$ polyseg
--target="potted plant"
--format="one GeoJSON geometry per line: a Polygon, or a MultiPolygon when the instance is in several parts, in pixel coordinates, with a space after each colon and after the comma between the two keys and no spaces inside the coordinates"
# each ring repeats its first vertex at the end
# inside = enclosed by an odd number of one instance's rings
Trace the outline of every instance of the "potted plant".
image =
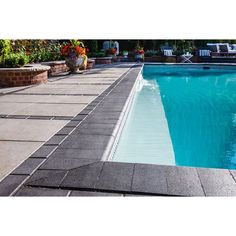
{"type": "Polygon", "coordinates": [[[144,52],[145,54],[143,47],[141,47],[138,45],[137,45],[134,51],[134,56],[135,60],[140,61],[142,60],[143,62],[144,58],[144,52]]]}
{"type": "Polygon", "coordinates": [[[66,64],[70,70],[71,73],[75,73],[76,72],[81,68],[86,67],[85,64],[87,60],[86,51],[86,49],[84,45],[81,41],[77,40],[69,40],[71,41],[63,45],[61,49],[61,53],[65,58],[66,64]]]}
{"type": "Polygon", "coordinates": [[[123,51],[123,55],[126,59],[128,56],[128,51],[126,50],[123,51]]]}
{"type": "Polygon", "coordinates": [[[115,48],[110,48],[106,50],[106,55],[109,56],[115,57],[117,53],[117,49],[115,48]]]}

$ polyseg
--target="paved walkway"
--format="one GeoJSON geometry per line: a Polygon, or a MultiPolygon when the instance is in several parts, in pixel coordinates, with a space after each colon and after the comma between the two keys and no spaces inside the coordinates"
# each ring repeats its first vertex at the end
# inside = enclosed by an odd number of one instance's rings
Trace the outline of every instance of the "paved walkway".
{"type": "Polygon", "coordinates": [[[45,85],[9,88],[0,88],[0,181],[26,159],[60,130],[74,117],[79,113],[91,102],[96,98],[124,73],[128,70],[132,63],[108,66],[93,69],[83,74],[78,74],[61,77],[56,77],[50,78],[49,82],[45,85]]]}

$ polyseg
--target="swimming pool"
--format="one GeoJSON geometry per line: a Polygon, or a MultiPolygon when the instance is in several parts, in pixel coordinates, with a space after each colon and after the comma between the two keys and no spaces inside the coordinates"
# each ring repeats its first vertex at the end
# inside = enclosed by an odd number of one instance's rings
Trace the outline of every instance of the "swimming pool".
{"type": "Polygon", "coordinates": [[[142,88],[136,91],[134,98],[120,136],[113,154],[113,161],[155,164],[198,167],[217,168],[236,169],[236,69],[230,66],[176,65],[145,65],[142,72],[142,88]]]}

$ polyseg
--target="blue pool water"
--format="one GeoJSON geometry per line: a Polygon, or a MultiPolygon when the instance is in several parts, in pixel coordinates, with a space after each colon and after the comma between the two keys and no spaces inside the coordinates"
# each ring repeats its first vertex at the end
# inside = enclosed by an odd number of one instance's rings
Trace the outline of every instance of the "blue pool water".
{"type": "Polygon", "coordinates": [[[143,71],[143,86],[141,90],[136,93],[132,106],[123,129],[113,157],[114,161],[145,163],[171,165],[216,168],[236,169],[236,69],[229,67],[214,67],[210,66],[210,69],[203,69],[203,66],[196,67],[190,66],[172,66],[168,65],[162,66],[145,65],[143,71]]]}

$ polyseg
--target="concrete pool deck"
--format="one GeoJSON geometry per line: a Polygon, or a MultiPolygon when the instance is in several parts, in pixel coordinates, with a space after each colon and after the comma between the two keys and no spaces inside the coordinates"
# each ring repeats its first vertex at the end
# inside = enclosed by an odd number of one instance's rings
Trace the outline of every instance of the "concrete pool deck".
{"type": "Polygon", "coordinates": [[[139,74],[142,68],[142,64],[135,65],[131,63],[121,63],[93,70],[89,74],[74,75],[60,79],[55,78],[52,82],[45,85],[20,89],[6,94],[6,90],[2,91],[4,95],[0,96],[0,101],[7,114],[2,114],[0,129],[3,128],[1,145],[5,147],[5,142],[10,142],[9,146],[1,156],[9,157],[9,150],[13,150],[11,155],[13,160],[23,150],[27,150],[20,162],[25,161],[15,169],[0,183],[0,196],[122,196],[141,195],[174,196],[236,196],[236,171],[232,170],[196,168],[129,163],[123,163],[106,161],[109,155],[117,130],[117,124],[121,123],[135,85],[139,74]],[[87,100],[77,104],[74,96],[83,96],[83,98],[92,97],[91,101],[87,100]],[[19,122],[23,121],[37,122],[41,121],[52,122],[45,124],[33,123],[28,125],[19,122]],[[28,127],[37,127],[36,132],[26,131],[28,127]],[[17,142],[26,146],[18,149],[14,146],[17,142]],[[16,127],[12,135],[6,123],[11,127],[16,127]],[[3,105],[8,102],[13,105],[11,109],[3,105]],[[49,101],[42,99],[50,94],[49,101]],[[40,103],[46,106],[40,106],[39,111],[37,107],[40,103]],[[28,100],[26,96],[32,96],[32,100],[28,100]],[[66,107],[67,103],[75,106],[66,107]],[[36,152],[37,144],[41,147],[36,152]],[[91,87],[87,84],[95,83],[91,87]],[[30,148],[31,143],[36,145],[30,148]],[[1,101],[2,96],[6,101],[1,101]],[[19,127],[25,127],[22,131],[19,127]],[[70,95],[71,99],[65,98],[70,95]],[[61,106],[59,110],[56,105],[61,106]],[[5,96],[10,96],[8,100],[5,96]]]}

